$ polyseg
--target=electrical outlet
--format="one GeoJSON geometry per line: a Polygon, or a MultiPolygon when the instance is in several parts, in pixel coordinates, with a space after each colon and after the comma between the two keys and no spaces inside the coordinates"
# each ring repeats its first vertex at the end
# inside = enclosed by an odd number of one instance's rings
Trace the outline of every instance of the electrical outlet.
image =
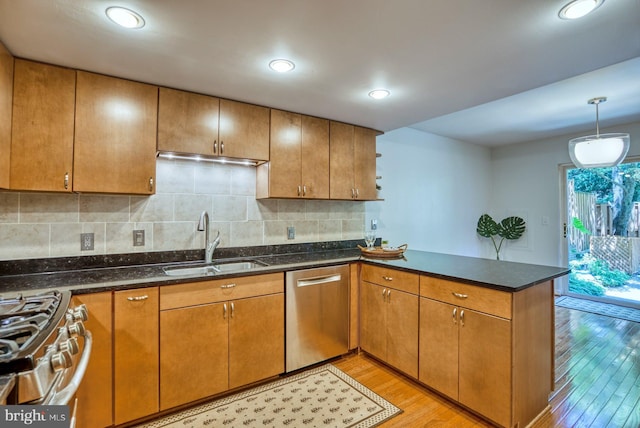
{"type": "Polygon", "coordinates": [[[81,251],[90,251],[94,250],[94,233],[81,233],[81,251]]]}
{"type": "Polygon", "coordinates": [[[295,227],[291,226],[289,227],[287,227],[287,238],[290,240],[295,239],[295,227]]]}
{"type": "Polygon", "coordinates": [[[371,230],[377,230],[377,219],[371,219],[371,230]]]}
{"type": "Polygon", "coordinates": [[[133,246],[144,246],[145,244],[145,230],[133,230],[133,246]]]}

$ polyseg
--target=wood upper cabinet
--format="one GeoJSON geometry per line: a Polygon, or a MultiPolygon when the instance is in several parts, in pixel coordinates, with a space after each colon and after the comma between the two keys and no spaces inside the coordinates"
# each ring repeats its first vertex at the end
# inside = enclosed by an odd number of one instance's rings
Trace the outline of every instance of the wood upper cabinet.
{"type": "Polygon", "coordinates": [[[83,192],[141,194],[151,194],[155,192],[155,172],[158,88],[154,86],[107,76],[77,71],[75,140],[74,153],[74,191],[83,192]]]}
{"type": "Polygon", "coordinates": [[[160,409],[165,410],[241,386],[284,373],[284,279],[282,274],[268,274],[236,278],[206,281],[162,287],[160,293],[160,409]],[[194,328],[198,329],[198,342],[190,341],[187,350],[184,339],[194,328]]]}
{"type": "Polygon", "coordinates": [[[13,86],[14,58],[0,41],[0,188],[9,188],[10,182],[10,161],[11,139],[12,105],[13,101],[13,86]]]}
{"type": "Polygon", "coordinates": [[[114,425],[120,424],[159,412],[159,339],[158,287],[153,287],[114,292],[113,301],[114,348],[113,352],[114,364],[114,425]]]}
{"type": "Polygon", "coordinates": [[[360,334],[360,342],[361,348],[407,374],[416,378],[418,377],[418,333],[419,317],[418,276],[395,270],[365,265],[362,271],[362,280],[360,292],[361,305],[360,334]]]}
{"type": "Polygon", "coordinates": [[[330,125],[330,199],[346,199],[375,200],[377,196],[375,179],[376,175],[376,131],[369,129],[332,121],[330,125]]]}
{"type": "Polygon", "coordinates": [[[88,320],[84,322],[86,329],[92,333],[93,343],[90,359],[84,376],[76,395],[79,404],[76,409],[77,427],[105,427],[113,425],[112,386],[113,375],[112,296],[112,292],[100,292],[102,293],[82,294],[73,297],[73,305],[86,304],[89,316],[88,320]]]}
{"type": "Polygon", "coordinates": [[[11,157],[11,168],[10,189],[17,190],[72,192],[75,98],[76,74],[75,70],[35,62],[15,59],[11,157]]]}
{"type": "Polygon", "coordinates": [[[188,92],[166,88],[160,88],[159,97],[157,150],[161,151],[193,154],[265,161],[269,159],[269,108],[188,92]]]}
{"type": "Polygon", "coordinates": [[[270,136],[270,151],[269,162],[258,167],[257,176],[257,198],[296,198],[329,199],[329,120],[279,110],[271,109],[271,113],[270,136]]]}

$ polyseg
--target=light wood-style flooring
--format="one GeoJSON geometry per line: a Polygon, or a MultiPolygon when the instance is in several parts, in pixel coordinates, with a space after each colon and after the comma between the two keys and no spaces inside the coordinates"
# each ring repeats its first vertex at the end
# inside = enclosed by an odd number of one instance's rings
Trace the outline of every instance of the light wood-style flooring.
{"type": "MultiPolygon", "coordinates": [[[[552,411],[536,422],[532,428],[568,427],[593,428],[609,427],[616,428],[640,428],[640,323],[627,321],[564,308],[556,307],[556,387],[550,401],[552,411]]],[[[364,354],[348,356],[332,364],[405,411],[380,426],[385,428],[398,427],[457,427],[491,427],[488,423],[364,354]]]]}

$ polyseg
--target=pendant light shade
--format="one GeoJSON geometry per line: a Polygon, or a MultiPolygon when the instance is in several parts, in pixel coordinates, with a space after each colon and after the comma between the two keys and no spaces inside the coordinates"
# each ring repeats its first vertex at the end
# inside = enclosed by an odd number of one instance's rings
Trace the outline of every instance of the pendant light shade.
{"type": "Polygon", "coordinates": [[[573,139],[569,141],[569,154],[573,163],[579,168],[591,168],[612,167],[618,165],[625,157],[629,149],[630,141],[629,134],[623,133],[617,133],[599,134],[599,118],[598,105],[606,101],[606,97],[599,97],[588,100],[588,104],[595,104],[596,108],[596,135],[585,136],[573,139]]]}

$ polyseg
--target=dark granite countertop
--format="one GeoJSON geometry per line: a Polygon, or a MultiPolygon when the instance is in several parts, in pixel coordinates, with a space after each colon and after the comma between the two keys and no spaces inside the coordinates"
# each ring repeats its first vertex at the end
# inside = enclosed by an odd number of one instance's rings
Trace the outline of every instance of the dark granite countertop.
{"type": "Polygon", "coordinates": [[[174,253],[170,255],[150,253],[128,257],[122,255],[93,258],[45,259],[40,263],[32,261],[0,263],[0,294],[33,293],[47,289],[70,290],[75,294],[127,289],[217,279],[311,268],[360,261],[371,264],[387,266],[416,273],[439,277],[507,291],[517,291],[542,282],[565,275],[570,271],[566,268],[553,267],[450,255],[411,250],[406,251],[403,258],[393,260],[364,258],[356,245],[362,241],[341,241],[340,243],[252,248],[220,253],[214,261],[218,262],[241,259],[259,260],[267,265],[241,272],[203,276],[167,276],[162,269],[176,264],[185,265],[198,262],[202,259],[198,251],[184,252],[178,256],[174,253]]]}

